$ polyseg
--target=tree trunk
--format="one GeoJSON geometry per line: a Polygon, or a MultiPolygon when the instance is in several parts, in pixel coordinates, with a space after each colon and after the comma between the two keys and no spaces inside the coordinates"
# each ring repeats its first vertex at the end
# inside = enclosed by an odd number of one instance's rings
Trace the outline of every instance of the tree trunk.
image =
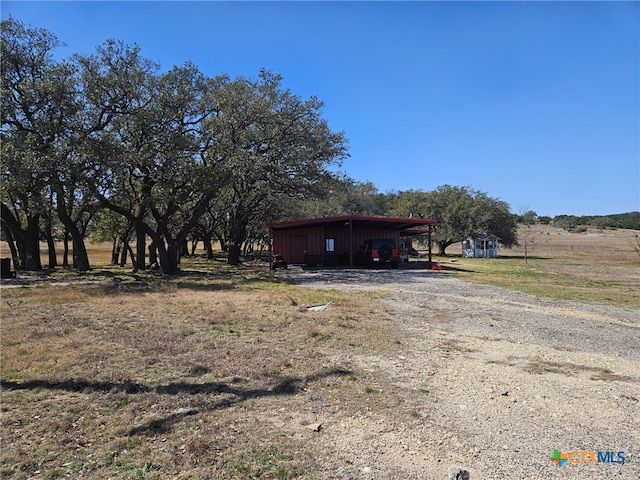
{"type": "Polygon", "coordinates": [[[186,244],[182,242],[178,243],[174,241],[168,247],[167,251],[168,253],[170,274],[175,274],[179,272],[179,268],[181,252],[186,244]]]}
{"type": "Polygon", "coordinates": [[[133,271],[136,272],[140,270],[145,270],[146,266],[145,262],[146,260],[146,239],[145,228],[144,224],[141,220],[137,220],[135,225],[136,239],[136,250],[137,254],[135,259],[133,271]]]}
{"type": "MultiPolygon", "coordinates": [[[[128,251],[129,255],[132,260],[132,267],[134,266],[136,257],[131,246],[130,246],[128,242],[126,242],[125,247],[126,247],[126,251],[128,251]]],[[[123,267],[127,264],[126,263],[122,265],[123,267]]]]}
{"type": "Polygon", "coordinates": [[[161,237],[154,239],[154,243],[158,246],[158,254],[160,262],[160,266],[163,273],[169,275],[178,274],[181,254],[186,245],[186,237],[188,232],[183,231],[175,238],[168,241],[166,247],[161,237]]]}
{"type": "Polygon", "coordinates": [[[28,225],[23,237],[24,248],[23,269],[29,271],[38,271],[42,269],[41,259],[40,259],[39,236],[39,215],[28,218],[28,225]]]}
{"type": "Polygon", "coordinates": [[[245,229],[244,226],[235,223],[230,232],[229,238],[228,251],[228,264],[233,265],[238,265],[241,263],[240,260],[241,250],[244,239],[244,233],[245,229]]]}
{"type": "Polygon", "coordinates": [[[228,245],[226,241],[223,237],[222,235],[216,234],[216,237],[220,246],[220,247],[223,252],[227,252],[228,250],[228,245]]]}
{"type": "MultiPolygon", "coordinates": [[[[130,247],[129,247],[127,243],[126,246],[123,242],[122,247],[122,249],[120,253],[119,264],[120,268],[125,266],[127,262],[127,258],[130,247]]],[[[135,257],[132,256],[132,262],[135,257]]]]}
{"type": "Polygon", "coordinates": [[[65,211],[64,215],[59,214],[60,219],[65,225],[67,232],[71,235],[73,247],[73,265],[78,271],[83,272],[90,270],[90,266],[83,235],[78,229],[75,223],[67,216],[65,211]]]}
{"type": "Polygon", "coordinates": [[[158,255],[161,269],[163,274],[172,275],[178,273],[178,260],[179,252],[182,247],[182,244],[178,244],[174,241],[167,246],[162,242],[157,243],[158,247],[158,255]]]}
{"type": "Polygon", "coordinates": [[[48,247],[48,268],[54,268],[58,266],[57,261],[56,249],[54,240],[52,234],[47,234],[46,238],[48,247]]]}
{"type": "Polygon", "coordinates": [[[237,245],[233,243],[230,243],[228,247],[228,253],[227,257],[228,259],[228,264],[233,265],[239,265],[240,263],[240,245],[237,245]]]}
{"type": "Polygon", "coordinates": [[[58,195],[57,209],[58,217],[65,227],[67,233],[71,235],[73,246],[73,264],[76,269],[81,272],[88,271],[90,268],[89,260],[84,241],[84,235],[81,233],[76,224],[71,218],[67,211],[65,202],[61,200],[62,196],[58,195]]]}
{"type": "Polygon", "coordinates": [[[152,237],[158,246],[160,254],[160,263],[163,273],[171,275],[175,274],[179,272],[180,255],[182,250],[187,248],[187,238],[189,234],[195,227],[199,218],[203,215],[211,199],[211,195],[204,195],[193,209],[191,213],[191,217],[182,227],[179,232],[172,240],[166,231],[163,238],[166,238],[167,244],[166,249],[162,240],[163,236],[152,237]]]}
{"type": "Polygon", "coordinates": [[[71,231],[72,238],[73,242],[73,253],[74,265],[77,270],[81,272],[90,271],[90,266],[83,235],[76,229],[74,224],[74,227],[71,231]]]}
{"type": "Polygon", "coordinates": [[[149,265],[158,265],[158,256],[156,244],[154,241],[149,245],[149,265]]]}
{"type": "Polygon", "coordinates": [[[151,209],[156,221],[157,230],[153,229],[138,218],[135,227],[137,240],[138,256],[141,257],[136,259],[136,266],[144,268],[145,252],[144,247],[145,235],[149,236],[157,249],[160,267],[164,274],[172,275],[178,272],[178,267],[181,251],[186,245],[186,239],[189,234],[195,227],[199,218],[203,215],[211,199],[211,195],[204,195],[193,209],[189,221],[185,222],[178,234],[172,239],[166,226],[166,221],[159,212],[151,209]]]}
{"type": "MultiPolygon", "coordinates": [[[[21,224],[4,202],[0,202],[0,215],[2,219],[2,224],[13,233],[20,259],[19,265],[21,269],[29,271],[37,271],[42,269],[39,246],[39,226],[40,214],[27,217],[27,228],[23,230],[21,224]]],[[[18,263],[14,262],[17,268],[18,263]]]]}
{"type": "Polygon", "coordinates": [[[204,245],[206,250],[207,258],[208,259],[210,260],[214,258],[213,254],[212,243],[212,238],[210,234],[205,234],[204,239],[204,245]]]}
{"type": "Polygon", "coordinates": [[[73,244],[73,266],[79,271],[83,272],[89,270],[90,266],[83,235],[76,224],[71,218],[67,211],[65,202],[61,200],[63,198],[61,194],[58,194],[57,210],[58,216],[68,232],[71,236],[73,244]]]}
{"type": "Polygon", "coordinates": [[[247,238],[247,222],[245,216],[239,216],[232,214],[229,219],[228,246],[228,263],[231,265],[237,265],[241,263],[240,260],[241,250],[244,243],[247,238]]]}
{"type": "Polygon", "coordinates": [[[20,269],[21,270],[25,270],[24,260],[26,257],[26,247],[24,241],[22,237],[16,237],[15,242],[18,256],[15,265],[16,270],[20,269]]]}
{"type": "Polygon", "coordinates": [[[68,259],[69,253],[69,234],[68,230],[65,229],[63,241],[63,253],[62,266],[66,268],[67,267],[69,267],[69,263],[68,259]]]}
{"type": "Polygon", "coordinates": [[[10,251],[14,268],[17,269],[20,262],[19,256],[11,230],[3,223],[2,226],[6,241],[7,241],[10,251]]]}
{"type": "Polygon", "coordinates": [[[54,268],[58,266],[57,261],[57,257],[55,247],[55,242],[53,237],[51,219],[50,217],[47,217],[46,227],[45,234],[46,239],[48,248],[48,268],[54,268]]]}
{"type": "Polygon", "coordinates": [[[120,252],[122,247],[121,242],[117,238],[113,240],[113,242],[111,260],[111,264],[114,265],[118,265],[119,263],[120,252]]]}

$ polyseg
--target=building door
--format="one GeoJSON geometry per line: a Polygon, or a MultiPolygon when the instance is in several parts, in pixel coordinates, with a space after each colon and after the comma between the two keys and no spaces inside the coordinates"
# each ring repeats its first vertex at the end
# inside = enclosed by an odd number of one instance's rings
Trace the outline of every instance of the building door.
{"type": "Polygon", "coordinates": [[[289,255],[287,261],[291,264],[301,264],[306,263],[305,256],[307,252],[307,235],[299,235],[297,236],[291,236],[289,239],[289,255]]]}
{"type": "Polygon", "coordinates": [[[325,238],[325,242],[324,263],[326,265],[337,265],[338,261],[336,254],[336,238],[325,238]]]}

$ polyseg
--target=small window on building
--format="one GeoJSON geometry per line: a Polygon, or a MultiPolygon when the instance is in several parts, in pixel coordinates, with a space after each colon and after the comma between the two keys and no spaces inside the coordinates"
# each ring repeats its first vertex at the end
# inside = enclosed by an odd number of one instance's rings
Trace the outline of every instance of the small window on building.
{"type": "Polygon", "coordinates": [[[334,252],[335,250],[335,239],[331,238],[327,238],[325,242],[326,244],[326,252],[334,252]]]}

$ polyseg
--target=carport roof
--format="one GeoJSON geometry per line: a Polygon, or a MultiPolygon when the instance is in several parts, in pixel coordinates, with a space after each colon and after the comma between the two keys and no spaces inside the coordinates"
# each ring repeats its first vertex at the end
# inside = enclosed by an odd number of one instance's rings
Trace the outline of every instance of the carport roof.
{"type": "Polygon", "coordinates": [[[343,215],[345,216],[336,216],[275,222],[271,222],[266,224],[271,230],[280,230],[319,226],[329,227],[346,226],[350,223],[353,228],[369,228],[386,229],[403,233],[414,234],[427,233],[431,226],[437,223],[432,219],[410,218],[378,216],[343,215]]]}

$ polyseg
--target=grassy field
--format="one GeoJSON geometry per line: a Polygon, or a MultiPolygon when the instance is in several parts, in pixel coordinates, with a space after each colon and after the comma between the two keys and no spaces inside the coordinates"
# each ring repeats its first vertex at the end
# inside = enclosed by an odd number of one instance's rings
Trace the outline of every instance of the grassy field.
{"type": "MultiPolygon", "coordinates": [[[[344,349],[381,352],[399,347],[397,340],[384,324],[365,321],[370,315],[384,313],[384,307],[373,294],[312,290],[288,284],[259,262],[237,267],[198,258],[184,260],[182,275],[168,278],[150,273],[131,274],[130,269],[107,266],[108,250],[99,246],[90,252],[95,268],[82,276],[64,268],[41,274],[19,274],[18,280],[4,282],[0,291],[1,338],[2,424],[0,475],[4,478],[79,478],[102,479],[318,478],[331,458],[347,464],[354,460],[310,442],[316,432],[317,412],[335,409],[347,416],[368,408],[388,411],[404,422],[415,422],[416,406],[397,397],[392,391],[379,392],[368,374],[328,360],[344,349]],[[331,309],[312,314],[300,306],[332,299],[331,309]],[[288,425],[275,424],[274,412],[291,412],[288,425]]],[[[586,301],[640,309],[640,259],[626,242],[623,232],[572,234],[542,230],[526,264],[520,250],[505,251],[499,260],[442,258],[443,273],[468,281],[496,284],[558,299],[586,301]]]]}
{"type": "MultiPolygon", "coordinates": [[[[323,294],[284,284],[251,267],[232,269],[220,265],[216,273],[192,273],[170,281],[145,275],[134,278],[104,270],[87,275],[83,284],[51,285],[3,290],[2,295],[2,476],[6,478],[258,478],[292,478],[315,471],[314,458],[304,449],[304,438],[275,437],[266,442],[273,430],[268,411],[285,408],[307,413],[327,398],[326,391],[339,390],[345,402],[366,396],[366,385],[346,369],[327,364],[319,349],[340,342],[363,343],[365,337],[386,338],[379,333],[354,328],[354,317],[365,308],[361,300],[330,293],[335,307],[320,316],[308,316],[294,305],[323,300],[323,294]]],[[[312,422],[312,414],[300,419],[312,422]]],[[[191,264],[194,272],[203,265],[191,264]]]]}
{"type": "Polygon", "coordinates": [[[450,269],[450,273],[466,281],[495,285],[560,300],[570,300],[599,303],[636,309],[640,309],[640,282],[638,278],[640,271],[639,265],[622,262],[606,265],[608,275],[603,275],[592,261],[571,260],[560,258],[544,258],[534,257],[525,264],[522,258],[504,257],[497,259],[488,260],[474,259],[439,259],[443,268],[450,269]],[[620,273],[620,277],[615,277],[615,273],[620,273]]]}
{"type": "Polygon", "coordinates": [[[640,257],[634,250],[630,242],[632,232],[623,230],[598,231],[590,229],[583,233],[570,233],[558,228],[538,225],[532,227],[526,260],[523,246],[501,250],[498,259],[465,259],[456,254],[461,251],[457,244],[449,248],[451,256],[442,258],[434,257],[449,273],[467,281],[495,285],[556,299],[600,303],[636,309],[640,309],[640,257]]]}

